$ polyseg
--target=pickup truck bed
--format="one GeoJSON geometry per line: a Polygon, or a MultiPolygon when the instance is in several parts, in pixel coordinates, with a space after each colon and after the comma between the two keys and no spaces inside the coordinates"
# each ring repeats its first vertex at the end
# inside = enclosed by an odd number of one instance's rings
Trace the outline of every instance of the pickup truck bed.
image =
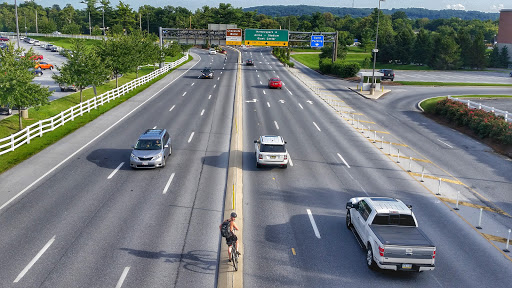
{"type": "Polygon", "coordinates": [[[434,245],[419,228],[415,227],[394,226],[390,225],[369,225],[382,244],[386,245],[409,246],[436,247],[434,245]]]}

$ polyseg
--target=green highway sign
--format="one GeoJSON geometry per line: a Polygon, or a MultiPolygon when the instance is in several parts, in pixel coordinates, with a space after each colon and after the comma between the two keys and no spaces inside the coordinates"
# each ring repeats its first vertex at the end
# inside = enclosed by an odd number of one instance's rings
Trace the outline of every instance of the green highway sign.
{"type": "Polygon", "coordinates": [[[289,36],[288,30],[270,29],[245,29],[245,41],[269,42],[288,42],[289,36]]]}

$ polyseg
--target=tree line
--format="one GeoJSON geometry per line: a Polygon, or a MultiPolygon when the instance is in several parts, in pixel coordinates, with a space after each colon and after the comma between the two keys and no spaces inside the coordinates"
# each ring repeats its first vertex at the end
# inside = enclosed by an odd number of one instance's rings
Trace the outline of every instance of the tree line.
{"type": "MultiPolygon", "coordinates": [[[[121,1],[114,8],[109,0],[87,0],[84,9],[78,10],[68,3],[62,10],[58,4],[45,8],[31,1],[20,4],[19,13],[22,24],[24,15],[27,16],[27,32],[35,32],[35,14],[38,13],[38,32],[49,33],[57,30],[63,33],[102,35],[103,21],[110,35],[123,33],[128,34],[137,30],[157,35],[158,27],[175,28],[207,29],[209,23],[223,23],[236,24],[239,28],[284,29],[295,31],[332,32],[340,31],[340,46],[352,44],[356,38],[366,51],[370,51],[376,41],[377,14],[380,18],[378,44],[379,52],[376,60],[382,63],[392,62],[406,64],[412,63],[428,65],[435,69],[483,68],[488,67],[507,67],[509,51],[491,49],[498,30],[498,20],[465,20],[455,17],[444,19],[412,18],[402,10],[397,10],[390,15],[381,10],[373,9],[369,16],[355,18],[349,15],[341,17],[328,12],[315,12],[305,15],[271,16],[221,3],[218,7],[203,6],[194,12],[182,7],[166,6],[162,7],[142,6],[136,11],[121,1]],[[89,14],[92,23],[89,27],[89,14]]],[[[15,31],[14,6],[5,3],[0,5],[0,28],[5,31],[15,31]]]]}

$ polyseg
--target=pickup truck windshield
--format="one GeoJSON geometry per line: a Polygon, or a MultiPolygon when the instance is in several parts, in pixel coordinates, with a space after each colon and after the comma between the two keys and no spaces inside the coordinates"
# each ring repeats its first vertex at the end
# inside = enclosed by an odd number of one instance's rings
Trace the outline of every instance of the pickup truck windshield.
{"type": "Polygon", "coordinates": [[[414,219],[411,215],[399,214],[377,214],[373,220],[372,224],[377,225],[388,225],[409,226],[416,226],[414,219]]]}

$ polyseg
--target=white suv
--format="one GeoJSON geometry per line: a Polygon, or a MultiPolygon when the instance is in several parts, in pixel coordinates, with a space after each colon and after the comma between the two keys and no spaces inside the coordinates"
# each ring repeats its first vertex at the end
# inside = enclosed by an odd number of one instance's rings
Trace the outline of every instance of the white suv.
{"type": "Polygon", "coordinates": [[[216,49],[214,48],[210,48],[209,51],[210,56],[211,55],[215,55],[216,53],[216,49]]]}
{"type": "Polygon", "coordinates": [[[259,168],[264,165],[278,165],[283,168],[287,168],[288,160],[288,153],[285,147],[286,143],[281,136],[274,136],[270,135],[268,136],[260,136],[260,138],[254,141],[255,145],[256,166],[259,168]]]}

